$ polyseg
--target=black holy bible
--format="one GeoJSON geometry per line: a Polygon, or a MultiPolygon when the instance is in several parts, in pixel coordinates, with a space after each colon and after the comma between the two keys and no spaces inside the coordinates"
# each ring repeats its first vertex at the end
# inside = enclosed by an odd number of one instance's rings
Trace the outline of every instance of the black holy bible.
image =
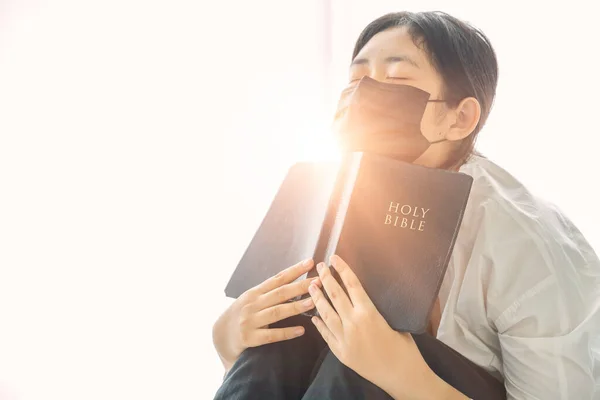
{"type": "MultiPolygon", "coordinates": [[[[420,333],[425,331],[445,273],[466,206],[473,179],[466,174],[424,167],[373,154],[356,152],[348,154],[339,167],[324,163],[297,163],[290,169],[261,224],[233,274],[225,290],[226,295],[234,298],[284,269],[304,259],[313,258],[316,263],[323,261],[328,262],[331,255],[336,254],[346,261],[357,276],[374,304],[392,328],[403,332],[420,333]]],[[[301,279],[318,275],[314,269],[301,279]]],[[[337,280],[341,282],[335,270],[330,268],[337,280]]]]}

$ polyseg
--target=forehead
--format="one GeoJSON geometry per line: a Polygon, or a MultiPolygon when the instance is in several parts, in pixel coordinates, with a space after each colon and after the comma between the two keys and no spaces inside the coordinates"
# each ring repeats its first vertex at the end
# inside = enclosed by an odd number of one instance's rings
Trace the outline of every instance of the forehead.
{"type": "Polygon", "coordinates": [[[418,64],[419,68],[432,69],[426,53],[416,45],[406,27],[396,27],[380,32],[373,36],[359,52],[356,59],[367,59],[371,63],[376,63],[381,62],[389,57],[406,57],[418,64]]]}

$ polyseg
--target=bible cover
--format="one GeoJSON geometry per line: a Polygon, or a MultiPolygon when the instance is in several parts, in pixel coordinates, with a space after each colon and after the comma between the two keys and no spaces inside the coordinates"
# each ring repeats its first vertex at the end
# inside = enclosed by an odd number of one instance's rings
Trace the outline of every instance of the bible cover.
{"type": "MultiPolygon", "coordinates": [[[[233,274],[225,290],[226,295],[234,298],[291,265],[307,258],[313,258],[315,262],[328,261],[331,254],[336,254],[346,261],[355,273],[378,310],[394,330],[421,334],[425,331],[446,270],[466,206],[473,179],[465,174],[420,166],[369,153],[349,153],[339,166],[323,163],[297,163],[290,169],[261,224],[233,274]]],[[[318,275],[314,269],[300,279],[318,275]]],[[[342,283],[332,267],[333,275],[342,283]]]]}

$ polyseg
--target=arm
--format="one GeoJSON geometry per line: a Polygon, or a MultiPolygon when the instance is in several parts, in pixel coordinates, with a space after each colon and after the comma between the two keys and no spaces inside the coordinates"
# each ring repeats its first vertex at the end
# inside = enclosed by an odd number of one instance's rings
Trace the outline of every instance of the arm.
{"type": "Polygon", "coordinates": [[[594,349],[600,336],[600,261],[584,238],[563,216],[543,207],[537,208],[490,207],[483,230],[486,246],[482,252],[490,262],[486,277],[482,283],[485,287],[487,319],[497,334],[508,400],[554,399],[561,400],[573,399],[590,400],[596,396],[594,375],[598,374],[598,350],[594,349]]]}
{"type": "MultiPolygon", "coordinates": [[[[470,400],[468,397],[447,383],[439,377],[431,370],[428,367],[423,377],[423,382],[416,386],[421,388],[420,393],[415,393],[415,397],[412,399],[419,400],[470,400]]],[[[398,370],[396,366],[391,367],[393,368],[389,368],[390,372],[394,372],[394,374],[390,375],[386,380],[390,381],[388,392],[395,400],[406,400],[405,393],[406,389],[403,385],[403,382],[399,381],[395,372],[398,370]]]]}
{"type": "Polygon", "coordinates": [[[323,262],[316,266],[324,289],[332,300],[333,306],[326,300],[322,291],[313,284],[308,288],[321,317],[313,317],[312,321],[331,350],[340,362],[396,399],[407,400],[464,400],[468,398],[447,384],[430,369],[420,352],[412,336],[408,333],[393,331],[371,301],[358,279],[349,266],[339,256],[331,256],[331,264],[339,274],[347,289],[347,295],[342,289],[323,262]]]}
{"type": "Polygon", "coordinates": [[[600,320],[600,297],[593,298],[588,305],[578,304],[576,296],[567,296],[564,286],[551,276],[517,300],[497,321],[503,362],[506,389],[509,400],[542,399],[576,399],[593,400],[596,386],[594,375],[595,364],[594,343],[599,338],[600,320]],[[572,316],[580,313],[578,321],[573,321],[572,316]]]}
{"type": "Polygon", "coordinates": [[[212,333],[213,343],[227,374],[241,354],[246,348],[259,346],[270,343],[293,339],[304,334],[303,326],[277,328],[269,328],[270,324],[309,310],[315,306],[310,300],[288,301],[307,293],[309,283],[320,285],[319,279],[305,279],[297,282],[296,279],[309,271],[314,263],[311,259],[290,267],[255,287],[250,289],[236,299],[215,322],[212,333]]]}

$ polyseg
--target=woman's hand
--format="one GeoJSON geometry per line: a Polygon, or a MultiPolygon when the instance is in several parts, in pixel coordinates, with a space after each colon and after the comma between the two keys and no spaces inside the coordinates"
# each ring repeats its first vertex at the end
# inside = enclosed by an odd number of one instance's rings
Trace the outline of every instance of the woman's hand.
{"type": "Polygon", "coordinates": [[[313,322],[335,356],[345,365],[395,398],[405,399],[448,398],[465,398],[448,385],[433,373],[423,358],[410,334],[396,332],[390,327],[371,301],[358,279],[348,265],[339,256],[331,256],[331,263],[339,274],[348,292],[348,297],[326,266],[321,262],[317,267],[322,284],[335,308],[331,306],[317,286],[311,284],[309,290],[321,317],[313,317],[313,322]]]}
{"type": "Polygon", "coordinates": [[[313,260],[307,260],[286,269],[275,276],[268,279],[259,285],[250,289],[237,298],[215,323],[213,327],[213,342],[227,372],[247,347],[254,347],[269,343],[292,339],[304,334],[304,328],[300,326],[273,329],[269,329],[268,325],[292,316],[300,314],[314,308],[314,303],[310,297],[302,301],[288,302],[288,300],[307,293],[309,284],[313,283],[320,285],[319,278],[307,279],[297,282],[293,282],[299,277],[308,272],[313,266],[313,260]]]}

